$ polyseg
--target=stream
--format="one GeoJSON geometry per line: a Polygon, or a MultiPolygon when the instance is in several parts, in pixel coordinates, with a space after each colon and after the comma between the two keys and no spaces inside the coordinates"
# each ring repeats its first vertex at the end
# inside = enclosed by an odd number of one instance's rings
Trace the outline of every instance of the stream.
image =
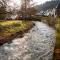
{"type": "Polygon", "coordinates": [[[47,25],[47,24],[37,21],[33,21],[34,24],[35,22],[35,25],[32,29],[27,32],[29,33],[25,33],[24,36],[25,37],[20,38],[16,38],[12,40],[12,43],[5,43],[4,45],[0,46],[0,60],[52,60],[53,56],[54,49],[55,43],[55,30],[47,25]]]}

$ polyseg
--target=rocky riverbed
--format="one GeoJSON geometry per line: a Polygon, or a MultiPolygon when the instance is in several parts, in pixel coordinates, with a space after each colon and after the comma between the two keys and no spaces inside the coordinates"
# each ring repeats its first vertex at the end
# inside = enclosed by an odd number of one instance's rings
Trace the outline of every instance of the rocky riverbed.
{"type": "Polygon", "coordinates": [[[15,38],[14,41],[13,39],[11,43],[5,43],[4,45],[0,46],[0,60],[52,60],[54,47],[55,43],[55,30],[47,25],[41,22],[35,21],[32,22],[36,24],[35,25],[32,29],[27,32],[29,33],[25,33],[23,38],[15,38]]]}

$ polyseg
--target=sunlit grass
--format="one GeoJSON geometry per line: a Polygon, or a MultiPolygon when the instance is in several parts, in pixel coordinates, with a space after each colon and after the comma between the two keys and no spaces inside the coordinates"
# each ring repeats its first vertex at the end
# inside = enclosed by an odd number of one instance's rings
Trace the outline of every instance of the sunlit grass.
{"type": "Polygon", "coordinates": [[[4,21],[0,22],[0,39],[2,36],[2,38],[7,36],[11,36],[10,35],[20,31],[23,31],[29,27],[31,22],[27,21],[21,21],[17,20],[15,21],[4,21]]]}
{"type": "Polygon", "coordinates": [[[20,21],[2,21],[4,22],[0,22],[0,24],[4,26],[9,25],[11,25],[18,22],[22,22],[20,21]]]}

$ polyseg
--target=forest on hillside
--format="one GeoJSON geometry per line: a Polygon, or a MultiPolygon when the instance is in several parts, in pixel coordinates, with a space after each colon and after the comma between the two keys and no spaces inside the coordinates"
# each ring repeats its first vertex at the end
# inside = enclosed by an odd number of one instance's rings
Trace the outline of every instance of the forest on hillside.
{"type": "Polygon", "coordinates": [[[45,10],[56,8],[57,6],[60,2],[60,0],[50,0],[52,1],[48,1],[43,4],[35,6],[39,13],[41,11],[47,11],[45,10]]]}

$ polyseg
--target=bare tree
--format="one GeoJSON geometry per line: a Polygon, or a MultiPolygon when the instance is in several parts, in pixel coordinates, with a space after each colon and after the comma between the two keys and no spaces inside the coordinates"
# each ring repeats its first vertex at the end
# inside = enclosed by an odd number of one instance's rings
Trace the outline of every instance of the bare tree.
{"type": "Polygon", "coordinates": [[[26,16],[27,12],[27,10],[30,6],[30,2],[33,0],[21,0],[22,4],[21,3],[21,8],[22,16],[26,16]]]}
{"type": "Polygon", "coordinates": [[[6,15],[6,8],[7,2],[6,4],[7,0],[0,0],[0,19],[5,19],[6,15]]]}

